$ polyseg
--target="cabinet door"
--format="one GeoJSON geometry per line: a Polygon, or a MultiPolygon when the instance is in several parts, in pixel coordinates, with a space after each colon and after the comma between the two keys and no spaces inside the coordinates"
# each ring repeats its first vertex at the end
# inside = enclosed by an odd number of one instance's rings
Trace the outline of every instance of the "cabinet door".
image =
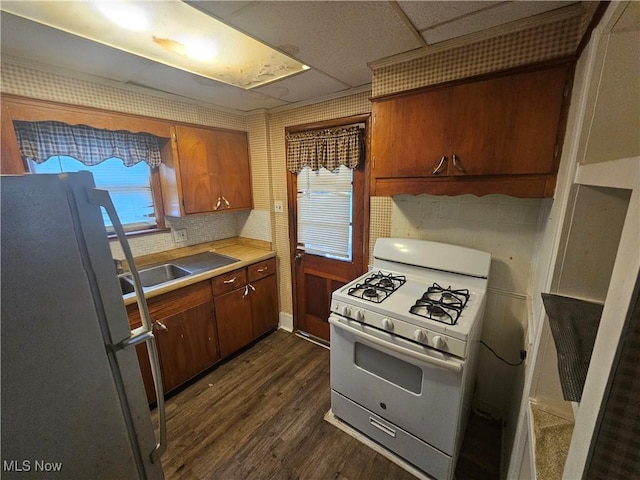
{"type": "Polygon", "coordinates": [[[447,131],[451,109],[451,89],[443,88],[376,102],[373,106],[373,124],[371,144],[373,162],[372,175],[376,177],[422,177],[431,175],[438,165],[443,155],[448,155],[447,140],[447,131]]]}
{"type": "Polygon", "coordinates": [[[251,304],[249,296],[246,293],[246,286],[244,286],[225,294],[214,298],[217,327],[220,349],[220,353],[223,359],[251,342],[253,338],[253,331],[251,317],[251,304]]]}
{"type": "Polygon", "coordinates": [[[252,209],[252,195],[250,169],[247,137],[246,132],[216,131],[213,142],[217,164],[217,189],[223,200],[222,209],[252,209]]]}
{"type": "Polygon", "coordinates": [[[154,334],[157,339],[165,393],[178,386],[214,364],[219,358],[217,347],[217,334],[213,314],[213,306],[210,302],[193,307],[174,315],[154,321],[154,334]]]}
{"type": "Polygon", "coordinates": [[[545,174],[555,172],[556,161],[554,153],[567,75],[567,66],[506,76],[460,85],[453,88],[453,112],[451,120],[451,156],[456,155],[457,167],[452,158],[448,166],[448,175],[486,175],[545,174]]]}
{"type": "Polygon", "coordinates": [[[271,275],[250,283],[256,290],[251,292],[251,313],[253,325],[253,337],[256,338],[278,326],[278,291],[276,275],[271,275]]]}
{"type": "Polygon", "coordinates": [[[175,129],[181,182],[181,192],[183,207],[186,214],[209,212],[213,211],[219,196],[215,177],[218,173],[215,168],[215,160],[212,150],[212,130],[177,125],[175,129]]]}

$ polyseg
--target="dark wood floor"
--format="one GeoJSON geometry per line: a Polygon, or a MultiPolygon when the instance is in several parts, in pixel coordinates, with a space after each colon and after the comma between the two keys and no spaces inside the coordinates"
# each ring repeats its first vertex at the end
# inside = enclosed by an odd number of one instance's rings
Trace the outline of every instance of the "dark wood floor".
{"type": "MultiPolygon", "coordinates": [[[[286,332],[277,331],[262,340],[248,350],[217,368],[167,401],[168,435],[168,451],[162,458],[166,479],[217,479],[221,480],[268,479],[381,479],[413,480],[413,476],[323,419],[330,406],[329,381],[329,350],[286,332]]],[[[456,474],[456,480],[486,480],[498,478],[500,426],[479,417],[471,416],[456,474]]]]}

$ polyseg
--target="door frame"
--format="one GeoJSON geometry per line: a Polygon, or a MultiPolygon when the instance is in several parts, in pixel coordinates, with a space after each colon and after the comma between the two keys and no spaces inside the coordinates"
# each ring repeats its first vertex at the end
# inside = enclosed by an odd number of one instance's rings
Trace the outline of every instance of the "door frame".
{"type": "MultiPolygon", "coordinates": [[[[356,124],[365,124],[364,167],[362,173],[364,177],[362,199],[362,204],[353,206],[354,210],[361,209],[363,217],[361,234],[362,242],[362,264],[364,269],[368,265],[369,257],[369,230],[370,220],[369,216],[370,210],[369,190],[370,174],[370,126],[371,114],[367,113],[323,121],[293,126],[285,127],[285,134],[332,128],[346,127],[356,124]]],[[[291,273],[291,281],[293,309],[293,330],[298,331],[298,320],[299,300],[297,294],[298,278],[295,258],[297,247],[297,175],[287,170],[288,229],[289,237],[289,254],[291,273]]],[[[288,152],[288,142],[285,135],[285,152],[288,152]]]]}

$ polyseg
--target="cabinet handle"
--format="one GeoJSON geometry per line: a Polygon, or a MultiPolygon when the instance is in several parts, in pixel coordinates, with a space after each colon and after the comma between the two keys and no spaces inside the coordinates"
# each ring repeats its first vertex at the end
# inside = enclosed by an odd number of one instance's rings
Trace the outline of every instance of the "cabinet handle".
{"type": "Polygon", "coordinates": [[[222,199],[225,203],[227,208],[230,208],[230,204],[228,200],[223,196],[222,195],[222,199]]]}
{"type": "Polygon", "coordinates": [[[238,277],[234,277],[231,279],[223,281],[224,284],[231,284],[235,282],[237,278],[238,277]]]}
{"type": "Polygon", "coordinates": [[[453,154],[453,164],[456,169],[460,172],[464,174],[466,174],[466,171],[463,166],[459,163],[458,158],[456,154],[453,154]]]}
{"type": "Polygon", "coordinates": [[[264,266],[266,267],[260,268],[256,271],[259,273],[262,273],[268,270],[268,266],[264,266]]]}
{"type": "Polygon", "coordinates": [[[432,173],[434,175],[438,175],[445,164],[447,160],[447,156],[443,155],[440,160],[437,166],[432,173]]]}
{"type": "Polygon", "coordinates": [[[155,322],[159,330],[166,331],[168,330],[168,327],[166,325],[159,321],[155,322]]]}
{"type": "Polygon", "coordinates": [[[249,293],[249,288],[250,290],[255,292],[255,290],[256,290],[254,286],[250,284],[248,284],[245,286],[245,290],[242,296],[242,299],[246,298],[250,292],[249,293]]]}
{"type": "Polygon", "coordinates": [[[218,210],[220,208],[221,204],[221,197],[218,197],[216,205],[214,209],[214,210],[218,210]]]}

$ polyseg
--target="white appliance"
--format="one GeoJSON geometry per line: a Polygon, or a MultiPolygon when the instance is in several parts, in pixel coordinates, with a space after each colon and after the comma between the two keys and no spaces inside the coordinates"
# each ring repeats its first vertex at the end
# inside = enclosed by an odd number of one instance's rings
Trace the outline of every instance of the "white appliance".
{"type": "Polygon", "coordinates": [[[373,268],[367,273],[334,292],[331,307],[331,410],[336,417],[434,478],[441,480],[452,480],[470,407],[491,257],[488,253],[453,245],[410,239],[387,238],[376,240],[373,268]]]}
{"type": "MultiPolygon", "coordinates": [[[[131,332],[101,213],[101,206],[108,212],[119,235],[130,266],[135,265],[108,192],[96,189],[90,172],[61,175],[3,176],[0,180],[2,213],[1,220],[1,284],[2,478],[37,479],[163,479],[160,457],[166,446],[166,427],[163,396],[156,349],[144,297],[138,294],[138,303],[143,319],[143,326],[131,332]],[[147,343],[158,398],[159,436],[156,440],[134,345],[147,343]]],[[[137,292],[143,292],[135,268],[132,272],[137,292]]]]}

